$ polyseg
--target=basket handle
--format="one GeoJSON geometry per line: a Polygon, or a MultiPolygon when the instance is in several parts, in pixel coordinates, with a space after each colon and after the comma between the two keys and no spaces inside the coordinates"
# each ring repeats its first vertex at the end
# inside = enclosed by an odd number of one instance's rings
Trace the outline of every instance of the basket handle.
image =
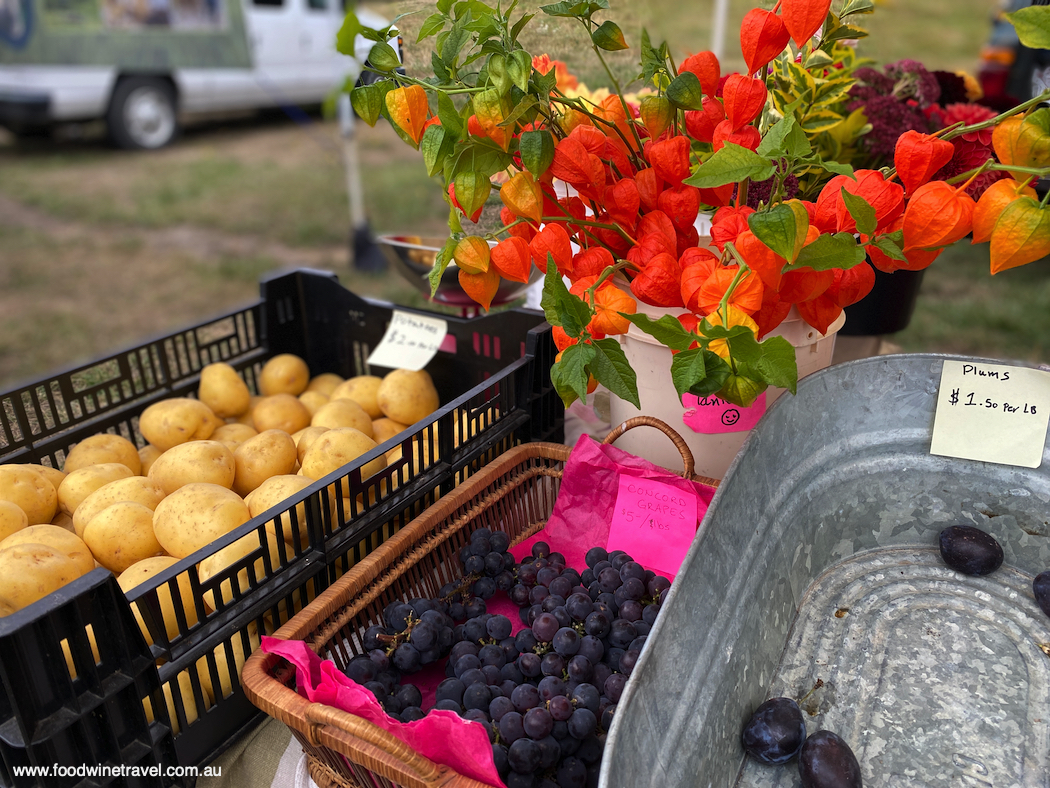
{"type": "Polygon", "coordinates": [[[605,445],[610,445],[627,431],[636,427],[643,426],[653,427],[664,433],[674,444],[682,456],[684,467],[683,476],[688,479],[694,475],[695,461],[692,453],[682,436],[666,423],[660,419],[650,416],[637,416],[626,420],[613,429],[602,442],[605,445]]]}
{"type": "Polygon", "coordinates": [[[409,769],[416,772],[422,782],[433,783],[441,777],[441,771],[437,765],[417,752],[405,742],[381,728],[357,716],[321,703],[310,703],[305,710],[304,715],[310,726],[308,738],[314,746],[320,746],[317,736],[317,728],[328,725],[361,739],[377,747],[400,761],[409,769]]]}

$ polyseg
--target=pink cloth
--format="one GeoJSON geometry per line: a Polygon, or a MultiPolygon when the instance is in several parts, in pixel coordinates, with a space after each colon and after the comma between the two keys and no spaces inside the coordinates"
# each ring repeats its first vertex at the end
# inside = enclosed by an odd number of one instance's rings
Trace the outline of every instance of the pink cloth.
{"type": "Polygon", "coordinates": [[[621,474],[659,481],[697,496],[697,527],[704,517],[716,488],[686,479],[643,459],[610,445],[603,445],[587,435],[581,435],[573,449],[563,471],[562,480],[554,510],[545,527],[541,532],[512,549],[512,554],[518,559],[530,554],[533,543],[540,540],[548,542],[552,551],[563,553],[568,566],[581,570],[585,567],[585,553],[592,547],[601,546],[611,550],[618,546],[608,544],[609,532],[621,474]]]}
{"type": "Polygon", "coordinates": [[[287,641],[263,636],[261,646],[263,653],[273,653],[283,657],[296,667],[298,692],[310,701],[322,703],[354,714],[400,738],[420,754],[439,764],[445,765],[464,775],[492,786],[503,786],[494,764],[491,744],[483,727],[479,724],[465,720],[452,711],[431,710],[424,719],[402,724],[388,716],[370,691],[345,676],[331,660],[322,660],[301,641],[287,641]]]}

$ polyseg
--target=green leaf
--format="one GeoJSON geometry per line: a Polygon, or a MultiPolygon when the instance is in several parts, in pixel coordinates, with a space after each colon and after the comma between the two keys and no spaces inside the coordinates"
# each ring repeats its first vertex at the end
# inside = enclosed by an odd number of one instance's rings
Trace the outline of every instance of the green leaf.
{"type": "Polygon", "coordinates": [[[765,384],[740,375],[731,373],[717,394],[726,401],[741,407],[749,407],[767,387],[765,384]]]}
{"type": "Polygon", "coordinates": [[[508,58],[507,67],[507,71],[514,85],[524,92],[528,91],[528,85],[532,70],[532,62],[530,54],[524,50],[519,49],[512,52],[508,58]]]}
{"type": "Polygon", "coordinates": [[[771,337],[758,344],[759,356],[746,362],[746,370],[756,373],[759,380],[770,385],[790,390],[794,394],[796,390],[798,374],[795,348],[784,337],[771,337]]]}
{"type": "Polygon", "coordinates": [[[549,167],[553,160],[555,149],[554,139],[550,132],[546,130],[525,131],[520,135],[519,150],[523,164],[533,176],[539,178],[549,167]]]}
{"type": "Polygon", "coordinates": [[[453,152],[454,143],[442,126],[435,124],[427,128],[421,140],[420,146],[428,176],[432,176],[442,171],[445,158],[453,152]]]}
{"type": "Polygon", "coordinates": [[[837,268],[848,269],[864,261],[865,256],[863,247],[859,246],[854,236],[849,233],[842,232],[833,234],[822,234],[814,242],[802,248],[794,267],[809,267],[817,271],[827,270],[837,268]]]}
{"type": "Polygon", "coordinates": [[[435,261],[428,277],[431,287],[431,296],[433,297],[436,293],[440,284],[443,275],[447,267],[452,260],[454,250],[458,242],[454,238],[450,236],[445,243],[443,247],[435,257],[435,261]]]}
{"type": "Polygon", "coordinates": [[[818,110],[810,112],[806,115],[802,122],[802,127],[803,131],[811,134],[831,129],[840,124],[845,119],[840,114],[826,110],[818,110]]]}
{"type": "Polygon", "coordinates": [[[738,183],[748,177],[757,181],[766,180],[775,173],[775,167],[772,161],[736,144],[727,142],[720,150],[716,152],[691,175],[684,183],[701,188],[712,188],[732,183],[738,183]]]}
{"type": "Polygon", "coordinates": [[[470,34],[460,22],[458,19],[440,44],[437,50],[444,62],[449,65],[454,64],[464,44],[468,41],[470,34]]]}
{"type": "Polygon", "coordinates": [[[351,105],[357,114],[370,126],[374,127],[381,115],[384,104],[385,92],[379,87],[379,83],[355,87],[350,93],[351,105]]]}
{"type": "MultiPolygon", "coordinates": [[[[834,62],[833,58],[827,53],[819,49],[814,49],[805,60],[805,66],[806,70],[826,67],[834,62]]],[[[866,2],[870,2],[870,0],[863,0],[866,2]]]]}
{"type": "Polygon", "coordinates": [[[846,175],[856,180],[855,174],[852,165],[831,160],[818,162],[825,170],[836,175],[846,175]]]}
{"type": "MultiPolygon", "coordinates": [[[[762,157],[777,158],[789,155],[788,146],[789,137],[798,127],[794,115],[789,113],[771,126],[761,140],[755,152],[762,157]]],[[[799,154],[790,151],[791,156],[796,157],[807,155],[809,146],[803,132],[802,137],[807,149],[805,153],[799,154]]]]}
{"type": "Polygon", "coordinates": [[[448,19],[446,15],[439,13],[434,13],[427,18],[421,26],[417,39],[417,43],[428,37],[433,35],[442,30],[448,19]]]}
{"type": "Polygon", "coordinates": [[[516,42],[518,37],[527,24],[536,14],[525,14],[511,27],[510,34],[511,40],[516,42]]]}
{"type": "Polygon", "coordinates": [[[845,206],[855,222],[858,232],[864,235],[870,236],[874,234],[877,224],[875,209],[862,197],[852,194],[843,188],[841,193],[845,206]]]}
{"type": "Polygon", "coordinates": [[[903,261],[907,259],[899,245],[888,236],[881,236],[872,241],[873,245],[887,256],[894,260],[903,261]]]}
{"type": "Polygon", "coordinates": [[[513,128],[520,118],[535,108],[538,104],[538,99],[534,96],[530,94],[525,94],[521,100],[511,111],[499,125],[501,127],[508,127],[513,128]]]}
{"type": "Polygon", "coordinates": [[[573,2],[569,0],[541,7],[541,11],[551,16],[564,17],[573,17],[587,19],[598,10],[608,9],[608,0],[584,0],[584,2],[573,2]]]}
{"type": "Polygon", "coordinates": [[[441,57],[437,50],[431,52],[431,67],[437,79],[442,83],[449,83],[453,81],[452,72],[441,57]]]}
{"type": "Polygon", "coordinates": [[[368,56],[368,62],[375,70],[383,72],[392,72],[402,64],[394,48],[388,43],[384,41],[374,44],[368,56]]]}
{"type": "Polygon", "coordinates": [[[445,129],[447,135],[457,139],[461,138],[464,131],[465,125],[459,112],[452,100],[447,94],[442,91],[438,91],[437,113],[442,127],[445,129]]]}
{"type": "Polygon", "coordinates": [[[702,110],[703,93],[699,80],[696,75],[691,72],[682,72],[671,81],[665,92],[667,99],[677,107],[687,110],[702,110]]]}
{"type": "Polygon", "coordinates": [[[585,301],[569,292],[565,285],[561,274],[557,269],[552,256],[548,253],[547,269],[545,277],[541,305],[548,323],[562,327],[569,337],[578,338],[583,332],[593,316],[592,310],[585,301]]]}
{"type": "Polygon", "coordinates": [[[619,26],[611,20],[607,20],[592,32],[591,37],[593,43],[600,49],[607,51],[620,51],[628,49],[629,47],[619,26]]]}
{"type": "Polygon", "coordinates": [[[1003,15],[1014,26],[1021,42],[1026,47],[1034,49],[1050,49],[1050,7],[1033,5],[1003,15]]]}
{"type": "Polygon", "coordinates": [[[666,53],[666,43],[659,48],[652,48],[650,41],[648,31],[642,28],[640,51],[642,72],[641,79],[644,83],[665,89],[670,82],[667,78],[666,53]],[[663,81],[667,80],[665,84],[656,84],[663,81]]]}
{"type": "Polygon", "coordinates": [[[768,210],[752,213],[747,218],[748,225],[754,235],[764,244],[781,257],[789,261],[794,257],[796,240],[798,236],[798,222],[795,214],[790,207],[784,204],[780,204],[768,210]]]}
{"type": "Polygon", "coordinates": [[[619,314],[647,334],[653,337],[663,345],[673,350],[684,351],[690,348],[697,340],[697,336],[686,330],[680,322],[673,316],[665,315],[655,321],[641,313],[621,313],[619,314]]]}
{"type": "Polygon", "coordinates": [[[500,94],[506,93],[510,88],[512,84],[511,78],[508,72],[507,61],[505,55],[497,53],[490,56],[487,65],[488,76],[489,80],[500,94]]]}
{"type": "Polygon", "coordinates": [[[437,0],[436,7],[439,12],[447,15],[452,8],[456,0],[437,0]]]}
{"type": "Polygon", "coordinates": [[[533,69],[532,76],[532,81],[538,94],[542,96],[547,96],[557,87],[557,76],[553,68],[545,74],[541,74],[537,71],[533,69]]]}
{"type": "Polygon", "coordinates": [[[354,10],[347,10],[344,20],[336,36],[336,48],[339,53],[353,57],[355,56],[355,40],[358,35],[363,33],[365,29],[358,19],[354,10]]]}
{"type": "Polygon", "coordinates": [[[868,36],[868,32],[861,28],[851,25],[843,24],[828,32],[824,33],[821,39],[821,45],[831,42],[841,40],[848,40],[864,38],[868,36]]]}
{"type": "Polygon", "coordinates": [[[589,377],[586,367],[593,361],[597,352],[590,344],[578,343],[568,347],[562,352],[560,360],[551,369],[551,381],[567,408],[576,399],[586,400],[589,377]]]}
{"type": "Polygon", "coordinates": [[[673,384],[681,401],[685,393],[690,393],[693,388],[699,386],[707,377],[708,372],[705,361],[704,351],[700,348],[683,350],[673,356],[671,366],[671,375],[673,384]]]}
{"type": "Polygon", "coordinates": [[[615,395],[641,409],[637,386],[637,378],[626,357],[622,348],[616,339],[607,338],[599,340],[594,340],[592,344],[596,351],[595,357],[590,365],[590,371],[598,382],[604,385],[615,395]]]}
{"type": "Polygon", "coordinates": [[[845,17],[854,14],[869,14],[874,12],[875,8],[873,0],[848,0],[842,8],[840,16],[845,17]]]}

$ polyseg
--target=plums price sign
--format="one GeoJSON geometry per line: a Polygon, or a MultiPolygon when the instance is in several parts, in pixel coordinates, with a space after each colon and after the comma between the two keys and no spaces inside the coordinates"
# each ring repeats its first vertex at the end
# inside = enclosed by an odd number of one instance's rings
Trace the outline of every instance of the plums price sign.
{"type": "Polygon", "coordinates": [[[696,495],[662,482],[621,474],[608,541],[609,549],[619,549],[628,553],[640,564],[659,573],[671,576],[675,575],[691,544],[697,529],[698,504],[696,495]]]}
{"type": "Polygon", "coordinates": [[[425,367],[441,347],[448,330],[447,322],[443,319],[395,310],[383,338],[367,359],[367,364],[389,368],[397,368],[417,371],[425,367]]]}
{"type": "Polygon", "coordinates": [[[1050,373],[1037,369],[985,363],[944,360],[936,408],[931,448],[931,454],[1032,468],[1041,464],[1050,413],[1050,373]]]}

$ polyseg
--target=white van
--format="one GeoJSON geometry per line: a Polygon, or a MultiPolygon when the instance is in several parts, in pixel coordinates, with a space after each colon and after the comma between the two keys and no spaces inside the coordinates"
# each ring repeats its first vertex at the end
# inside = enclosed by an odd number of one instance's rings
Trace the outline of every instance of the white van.
{"type": "MultiPolygon", "coordinates": [[[[18,135],[64,122],[104,119],[114,142],[124,148],[159,148],[169,143],[177,133],[180,116],[231,110],[319,104],[348,78],[357,81],[373,42],[357,35],[354,58],[336,52],[336,35],[344,20],[343,0],[0,0],[0,124],[18,135]]],[[[356,10],[359,21],[368,28],[383,29],[390,23],[362,7],[356,10]]]]}

